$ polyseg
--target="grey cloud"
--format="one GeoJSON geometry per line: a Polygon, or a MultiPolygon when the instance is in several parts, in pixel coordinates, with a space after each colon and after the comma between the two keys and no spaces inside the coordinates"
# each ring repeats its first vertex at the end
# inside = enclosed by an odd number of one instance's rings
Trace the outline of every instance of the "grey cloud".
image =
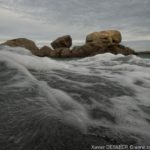
{"type": "MultiPolygon", "coordinates": [[[[149,28],[150,20],[149,18],[150,14],[150,1],[148,0],[89,0],[41,0],[0,0],[0,7],[3,8],[8,9],[14,12],[19,13],[20,19],[27,18],[43,22],[39,24],[42,26],[37,26],[32,30],[36,30],[34,34],[39,38],[42,38],[41,33],[43,27],[43,34],[48,34],[44,38],[49,38],[50,31],[52,38],[60,34],[67,34],[71,34],[77,39],[82,39],[88,33],[93,31],[114,28],[121,30],[126,35],[124,36],[133,39],[139,37],[143,38],[147,38],[150,34],[150,26],[149,28]],[[36,33],[37,30],[37,35],[36,33]]],[[[17,27],[17,23],[13,25],[17,27]]],[[[24,25],[28,29],[28,25],[24,25]]]]}

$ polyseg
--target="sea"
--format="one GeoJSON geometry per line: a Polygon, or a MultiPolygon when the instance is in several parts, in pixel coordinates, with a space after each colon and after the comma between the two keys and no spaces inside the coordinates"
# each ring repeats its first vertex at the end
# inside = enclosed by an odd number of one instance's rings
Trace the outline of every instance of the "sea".
{"type": "Polygon", "coordinates": [[[33,55],[26,49],[19,47],[14,48],[6,46],[1,46],[0,49],[0,150],[76,150],[101,149],[150,149],[150,56],[145,57],[132,55],[126,56],[120,54],[116,55],[109,53],[101,54],[90,57],[69,59],[54,59],[46,57],[38,57],[33,55]],[[142,148],[138,146],[143,146],[142,148]]]}

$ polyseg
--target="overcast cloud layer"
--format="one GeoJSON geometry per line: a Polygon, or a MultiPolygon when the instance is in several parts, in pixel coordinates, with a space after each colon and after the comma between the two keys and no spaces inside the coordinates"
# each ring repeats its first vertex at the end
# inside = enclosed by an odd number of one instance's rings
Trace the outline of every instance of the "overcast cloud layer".
{"type": "Polygon", "coordinates": [[[123,40],[150,40],[150,0],[0,0],[0,38],[3,39],[18,37],[26,37],[35,40],[50,40],[54,39],[59,36],[66,34],[71,34],[74,40],[84,40],[86,35],[91,32],[103,30],[108,29],[117,29],[121,31],[123,35],[123,40]]]}

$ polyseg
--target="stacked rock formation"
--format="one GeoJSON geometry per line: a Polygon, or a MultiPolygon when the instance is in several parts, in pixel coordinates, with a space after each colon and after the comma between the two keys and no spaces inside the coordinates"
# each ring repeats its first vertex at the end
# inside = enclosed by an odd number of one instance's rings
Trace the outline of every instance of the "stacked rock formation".
{"type": "Polygon", "coordinates": [[[87,35],[85,44],[81,46],[74,46],[71,50],[70,48],[72,45],[72,40],[71,36],[67,35],[60,37],[55,40],[51,43],[52,48],[45,46],[39,49],[35,44],[33,41],[24,38],[12,39],[14,40],[9,40],[2,44],[2,45],[6,45],[15,47],[16,46],[23,47],[30,50],[34,55],[42,57],[48,56],[46,57],[58,57],[62,58],[75,57],[84,57],[93,56],[97,54],[110,53],[117,54],[121,54],[126,55],[135,54],[134,50],[131,49],[120,44],[122,39],[121,33],[119,31],[115,30],[108,30],[106,31],[94,32],[87,35]]]}

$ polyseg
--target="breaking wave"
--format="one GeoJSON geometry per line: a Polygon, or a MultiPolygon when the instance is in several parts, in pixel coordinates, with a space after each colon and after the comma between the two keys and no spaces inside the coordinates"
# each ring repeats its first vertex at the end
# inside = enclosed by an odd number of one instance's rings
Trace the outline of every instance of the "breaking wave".
{"type": "MultiPolygon", "coordinates": [[[[85,134],[102,134],[102,131],[106,130],[104,134],[110,134],[111,132],[112,137],[123,136],[135,141],[139,144],[142,143],[149,143],[150,139],[150,59],[145,59],[131,55],[132,56],[115,55],[108,53],[80,59],[53,59],[45,57],[41,58],[33,55],[27,50],[23,48],[19,48],[1,47],[0,54],[0,116],[4,116],[0,118],[0,127],[6,126],[10,131],[14,130],[10,128],[34,120],[37,124],[48,121],[52,118],[57,119],[61,122],[78,129],[85,134]],[[104,130],[98,132],[100,128],[104,130]]],[[[19,137],[20,141],[23,138],[19,137]]]]}

